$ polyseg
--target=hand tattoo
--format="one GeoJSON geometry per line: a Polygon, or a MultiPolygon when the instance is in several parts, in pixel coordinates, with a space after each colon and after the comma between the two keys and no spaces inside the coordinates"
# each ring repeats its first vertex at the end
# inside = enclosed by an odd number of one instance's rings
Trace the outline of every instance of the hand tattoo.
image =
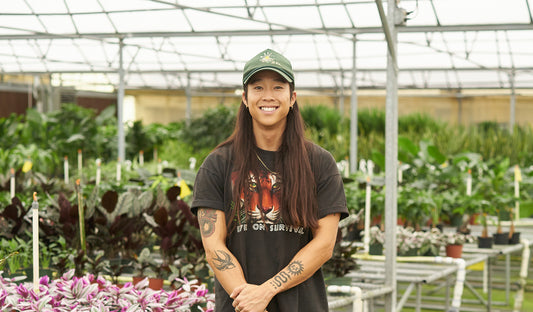
{"type": "Polygon", "coordinates": [[[216,250],[215,253],[216,257],[213,258],[215,268],[219,270],[220,271],[224,271],[230,269],[232,269],[236,267],[232,260],[230,255],[224,251],[222,250],[216,250]]]}
{"type": "Polygon", "coordinates": [[[215,231],[215,224],[217,219],[217,215],[215,210],[211,209],[200,209],[198,212],[198,219],[201,233],[204,238],[210,237],[215,231]]]}

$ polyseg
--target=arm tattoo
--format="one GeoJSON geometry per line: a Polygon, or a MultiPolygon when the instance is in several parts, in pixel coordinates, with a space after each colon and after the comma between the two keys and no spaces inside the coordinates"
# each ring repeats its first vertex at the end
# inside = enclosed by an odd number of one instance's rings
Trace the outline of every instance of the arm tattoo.
{"type": "Polygon", "coordinates": [[[220,271],[224,271],[230,269],[232,269],[236,267],[232,260],[230,255],[224,251],[222,250],[216,250],[215,253],[216,257],[213,258],[215,268],[219,270],[220,271]]]}
{"type": "Polygon", "coordinates": [[[217,219],[217,215],[215,210],[211,209],[200,209],[198,212],[198,217],[200,228],[201,233],[204,238],[210,237],[215,231],[215,224],[217,219]]]}
{"type": "Polygon", "coordinates": [[[300,275],[303,271],[303,265],[301,261],[294,261],[288,265],[286,270],[284,270],[278,273],[270,282],[271,285],[276,289],[280,288],[282,285],[288,282],[292,279],[293,276],[300,275]]]}

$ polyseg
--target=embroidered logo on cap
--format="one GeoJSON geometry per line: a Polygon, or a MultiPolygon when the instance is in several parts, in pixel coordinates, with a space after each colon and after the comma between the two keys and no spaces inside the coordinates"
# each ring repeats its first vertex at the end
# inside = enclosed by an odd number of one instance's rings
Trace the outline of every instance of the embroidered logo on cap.
{"type": "Polygon", "coordinates": [[[271,64],[280,65],[281,67],[281,64],[275,60],[272,56],[272,52],[268,51],[267,51],[262,55],[261,56],[259,60],[262,62],[271,64]]]}

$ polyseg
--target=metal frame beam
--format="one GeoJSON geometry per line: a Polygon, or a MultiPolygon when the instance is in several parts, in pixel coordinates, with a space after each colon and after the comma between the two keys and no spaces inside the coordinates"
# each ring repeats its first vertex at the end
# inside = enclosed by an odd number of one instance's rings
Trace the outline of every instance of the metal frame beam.
{"type": "MultiPolygon", "coordinates": [[[[179,37],[205,37],[228,36],[264,36],[287,35],[300,35],[321,34],[327,35],[330,33],[324,33],[322,29],[285,29],[222,31],[205,31],[161,32],[145,32],[111,33],[55,34],[40,32],[32,32],[25,29],[12,29],[29,32],[27,34],[5,35],[0,35],[0,40],[53,39],[118,39],[121,37],[126,38],[141,38],[162,37],[166,38],[179,37]]],[[[399,33],[451,32],[501,31],[533,30],[533,24],[485,24],[463,25],[447,25],[435,26],[431,25],[419,26],[397,26],[395,30],[399,33]]],[[[382,27],[361,27],[359,28],[327,28],[331,33],[349,35],[383,33],[382,27]]],[[[0,29],[6,29],[0,25],[0,29]]]]}

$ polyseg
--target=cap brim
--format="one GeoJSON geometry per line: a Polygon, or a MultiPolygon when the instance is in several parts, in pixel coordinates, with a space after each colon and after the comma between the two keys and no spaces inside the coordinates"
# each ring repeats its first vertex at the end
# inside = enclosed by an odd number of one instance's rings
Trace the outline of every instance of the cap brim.
{"type": "Polygon", "coordinates": [[[265,67],[260,67],[255,69],[249,73],[248,74],[248,75],[243,78],[243,85],[247,83],[250,78],[255,74],[261,71],[266,70],[270,70],[276,72],[289,82],[292,83],[293,81],[293,79],[283,71],[277,68],[269,66],[263,66],[265,67]]]}

